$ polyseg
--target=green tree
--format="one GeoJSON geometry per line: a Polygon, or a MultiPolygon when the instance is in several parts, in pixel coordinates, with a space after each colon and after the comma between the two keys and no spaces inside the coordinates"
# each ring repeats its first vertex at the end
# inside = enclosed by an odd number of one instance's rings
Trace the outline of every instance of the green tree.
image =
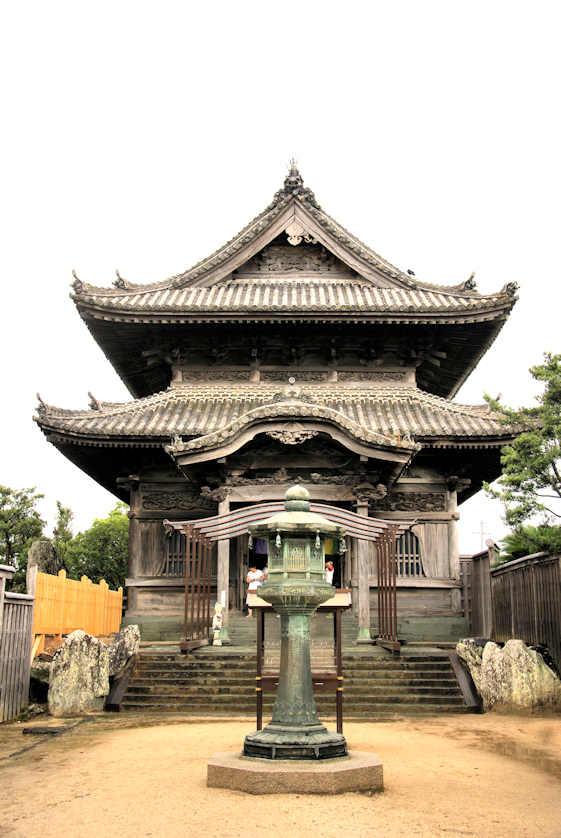
{"type": "Polygon", "coordinates": [[[496,564],[500,564],[532,554],[542,552],[547,552],[555,554],[561,554],[561,526],[541,525],[536,526],[526,525],[517,528],[503,539],[500,555],[496,564]]]}
{"type": "Polygon", "coordinates": [[[87,576],[96,584],[103,578],[112,589],[124,585],[127,570],[128,556],[128,530],[129,520],[126,512],[127,506],[119,502],[106,519],[95,519],[90,528],[74,537],[67,547],[65,561],[68,574],[71,578],[80,579],[83,574],[87,576]]]}
{"type": "Polygon", "coordinates": [[[72,510],[68,507],[63,506],[61,502],[56,500],[57,512],[57,519],[56,524],[53,530],[53,537],[52,541],[57,557],[64,564],[70,543],[73,537],[71,526],[74,516],[72,510]]]}
{"type": "Polygon", "coordinates": [[[485,485],[490,495],[501,500],[505,507],[505,521],[516,529],[540,513],[544,524],[550,525],[561,520],[561,452],[561,355],[545,353],[543,363],[530,368],[530,372],[535,379],[544,383],[544,389],[534,406],[517,410],[502,406],[497,401],[486,397],[492,408],[502,415],[503,421],[511,425],[519,432],[514,442],[503,449],[501,461],[504,470],[495,489],[485,485]]]}
{"type": "Polygon", "coordinates": [[[25,575],[27,564],[27,553],[32,542],[41,537],[45,523],[39,514],[35,504],[45,496],[36,492],[35,488],[17,490],[0,485],[0,563],[16,566],[17,572],[13,581],[14,588],[25,590],[25,575]]]}

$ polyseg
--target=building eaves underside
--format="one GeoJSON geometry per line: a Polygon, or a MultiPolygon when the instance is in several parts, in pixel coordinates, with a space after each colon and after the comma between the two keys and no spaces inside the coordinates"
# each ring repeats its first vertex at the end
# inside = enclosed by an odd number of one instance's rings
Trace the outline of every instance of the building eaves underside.
{"type": "Polygon", "coordinates": [[[242,350],[236,363],[250,363],[251,340],[267,343],[272,326],[291,346],[303,346],[309,336],[327,330],[319,344],[325,347],[332,338],[337,342],[351,338],[355,344],[369,346],[382,356],[391,342],[402,347],[403,363],[411,363],[411,351],[416,345],[433,344],[436,349],[444,349],[446,354],[437,361],[421,360],[416,369],[417,382],[420,388],[446,398],[452,397],[496,338],[504,323],[504,318],[491,318],[472,321],[418,319],[414,321],[353,317],[316,320],[281,317],[267,320],[192,320],[180,328],[176,322],[165,323],[161,320],[148,323],[125,318],[120,324],[87,316],[86,323],[90,332],[134,397],[144,397],[167,387],[171,380],[171,369],[164,356],[175,349],[189,353],[192,348],[209,342],[208,323],[214,323],[212,335],[215,345],[232,346],[234,340],[246,344],[245,358],[242,350]],[[152,360],[150,367],[144,359],[145,350],[158,347],[162,358],[158,365],[152,360]],[[401,328],[408,324],[407,335],[401,328]]]}

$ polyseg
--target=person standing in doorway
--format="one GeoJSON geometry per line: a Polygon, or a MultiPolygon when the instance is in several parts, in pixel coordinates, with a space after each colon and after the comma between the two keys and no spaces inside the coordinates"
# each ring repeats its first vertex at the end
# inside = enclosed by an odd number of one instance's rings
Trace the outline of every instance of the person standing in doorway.
{"type": "Polygon", "coordinates": [[[246,579],[248,586],[248,590],[246,600],[248,607],[248,612],[247,617],[252,618],[252,610],[249,606],[249,595],[255,593],[263,580],[263,572],[252,565],[249,570],[246,579]]]}
{"type": "Polygon", "coordinates": [[[334,568],[334,563],[330,560],[325,563],[325,580],[328,584],[333,585],[334,568]]]}

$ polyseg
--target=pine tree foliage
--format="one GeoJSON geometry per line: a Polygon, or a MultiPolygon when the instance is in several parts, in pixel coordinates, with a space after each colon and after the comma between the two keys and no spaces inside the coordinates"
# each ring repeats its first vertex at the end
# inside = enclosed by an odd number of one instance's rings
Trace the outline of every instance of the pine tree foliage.
{"type": "Polygon", "coordinates": [[[74,516],[70,507],[66,507],[58,500],[56,501],[57,511],[57,520],[53,532],[53,537],[52,542],[57,556],[64,564],[69,545],[73,538],[71,526],[74,516]]]}
{"type": "Polygon", "coordinates": [[[561,555],[561,527],[548,525],[532,526],[528,525],[517,528],[502,540],[500,556],[497,564],[500,564],[537,553],[544,552],[561,555]]]}
{"type": "Polygon", "coordinates": [[[496,488],[485,486],[490,495],[501,500],[505,507],[505,521],[516,529],[536,516],[541,515],[545,525],[561,524],[561,355],[545,353],[543,363],[532,367],[530,371],[533,377],[544,384],[544,390],[537,398],[537,405],[516,410],[503,406],[496,401],[486,397],[492,409],[502,415],[504,421],[520,432],[515,440],[503,449],[501,462],[503,471],[496,488]]]}

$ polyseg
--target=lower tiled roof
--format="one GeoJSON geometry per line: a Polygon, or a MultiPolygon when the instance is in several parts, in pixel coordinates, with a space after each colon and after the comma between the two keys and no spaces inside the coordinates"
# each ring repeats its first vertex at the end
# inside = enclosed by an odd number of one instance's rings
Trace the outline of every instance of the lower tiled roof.
{"type": "Polygon", "coordinates": [[[236,384],[194,384],[175,386],[165,391],[127,403],[119,404],[97,403],[100,409],[77,411],[57,409],[41,402],[36,420],[45,432],[52,432],[87,444],[88,440],[112,443],[137,439],[139,443],[167,441],[179,437],[189,439],[214,433],[230,426],[247,425],[253,415],[286,421],[290,419],[290,405],[294,405],[294,418],[306,416],[305,405],[311,417],[315,405],[318,420],[328,417],[343,427],[360,427],[370,436],[375,435],[436,444],[468,444],[483,441],[496,445],[504,444],[514,433],[495,415],[491,414],[485,406],[464,406],[405,385],[363,387],[359,389],[318,385],[281,390],[277,385],[236,384]],[[268,410],[257,410],[269,406],[268,410]]]}

